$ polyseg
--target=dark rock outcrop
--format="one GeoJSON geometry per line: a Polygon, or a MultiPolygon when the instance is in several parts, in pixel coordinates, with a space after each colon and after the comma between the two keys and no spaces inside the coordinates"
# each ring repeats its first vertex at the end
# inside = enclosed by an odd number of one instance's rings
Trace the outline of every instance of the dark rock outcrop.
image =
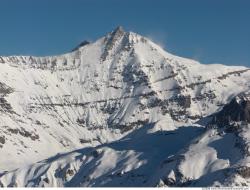
{"type": "Polygon", "coordinates": [[[237,122],[250,123],[250,94],[242,93],[233,98],[230,103],[226,104],[221,111],[214,115],[213,118],[213,123],[218,125],[219,126],[226,126],[234,124],[237,122]]]}
{"type": "Polygon", "coordinates": [[[90,42],[86,40],[85,40],[82,42],[72,50],[72,52],[78,50],[78,49],[87,45],[91,43],[90,42]]]}
{"type": "Polygon", "coordinates": [[[244,166],[242,167],[241,167],[237,169],[237,173],[241,176],[245,178],[250,178],[250,168],[245,166],[244,166]]]}

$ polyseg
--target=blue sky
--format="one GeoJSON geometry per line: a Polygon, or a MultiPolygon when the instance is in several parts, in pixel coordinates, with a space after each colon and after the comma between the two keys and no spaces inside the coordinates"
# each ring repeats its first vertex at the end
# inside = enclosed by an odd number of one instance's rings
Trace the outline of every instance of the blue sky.
{"type": "Polygon", "coordinates": [[[41,56],[46,55],[60,54],[69,51],[82,41],[86,39],[92,41],[104,35],[112,30],[118,25],[122,25],[126,30],[130,30],[146,36],[152,39],[163,46],[168,51],[177,55],[196,59],[204,63],[221,63],[231,65],[243,65],[250,66],[250,0],[0,0],[0,55],[28,55],[28,54],[41,56]]]}

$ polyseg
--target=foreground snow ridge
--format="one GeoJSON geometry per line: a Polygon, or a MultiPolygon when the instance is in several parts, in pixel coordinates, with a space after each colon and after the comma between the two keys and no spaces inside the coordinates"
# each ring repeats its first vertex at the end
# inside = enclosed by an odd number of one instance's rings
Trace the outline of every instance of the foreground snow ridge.
{"type": "Polygon", "coordinates": [[[250,68],[238,66],[227,66],[218,64],[204,65],[196,61],[172,55],[148,39],[132,32],[127,32],[120,27],[92,43],[84,41],[71,52],[63,55],[47,57],[22,56],[0,57],[0,175],[0,187],[129,187],[166,186],[170,187],[239,186],[250,186],[250,180],[250,68]]]}

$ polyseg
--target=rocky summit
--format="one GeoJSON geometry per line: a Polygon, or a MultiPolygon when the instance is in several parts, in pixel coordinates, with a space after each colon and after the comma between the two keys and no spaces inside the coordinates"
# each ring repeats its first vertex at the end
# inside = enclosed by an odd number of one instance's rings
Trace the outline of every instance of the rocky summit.
{"type": "Polygon", "coordinates": [[[92,43],[84,41],[72,51],[63,55],[43,57],[25,56],[0,57],[0,187],[85,187],[90,186],[105,187],[153,186],[186,187],[225,186],[250,186],[250,99],[249,93],[250,69],[242,66],[227,66],[219,64],[205,65],[193,60],[172,55],[150,40],[135,33],[124,31],[123,27],[118,28],[92,43]]]}

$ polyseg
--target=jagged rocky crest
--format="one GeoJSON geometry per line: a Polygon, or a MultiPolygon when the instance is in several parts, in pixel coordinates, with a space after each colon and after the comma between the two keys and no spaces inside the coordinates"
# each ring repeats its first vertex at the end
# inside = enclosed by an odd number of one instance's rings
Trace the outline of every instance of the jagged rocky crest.
{"type": "Polygon", "coordinates": [[[172,55],[148,39],[135,33],[126,31],[119,27],[93,43],[83,42],[71,52],[63,55],[43,57],[23,56],[0,57],[0,155],[0,186],[111,186],[216,186],[249,185],[249,146],[250,132],[248,127],[249,119],[249,99],[248,99],[250,72],[249,68],[238,66],[227,66],[218,64],[204,65],[192,60],[172,55]],[[238,126],[232,128],[226,126],[238,126]]]}

